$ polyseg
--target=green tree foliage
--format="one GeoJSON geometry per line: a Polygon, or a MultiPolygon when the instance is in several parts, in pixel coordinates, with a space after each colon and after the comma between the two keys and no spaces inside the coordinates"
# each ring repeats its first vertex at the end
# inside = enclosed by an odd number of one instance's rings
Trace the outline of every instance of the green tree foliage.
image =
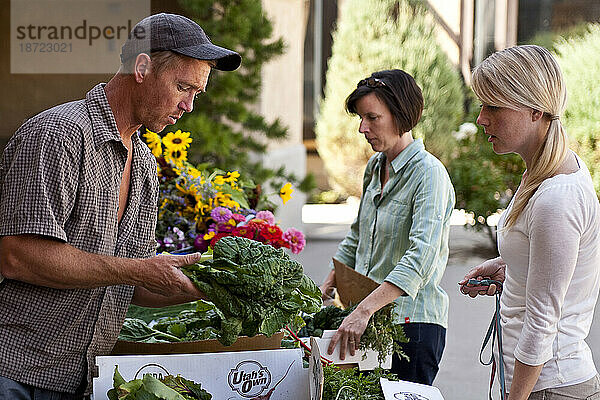
{"type": "Polygon", "coordinates": [[[487,225],[487,217],[506,207],[517,188],[526,165],[517,154],[503,155],[495,154],[482,128],[474,125],[479,111],[477,100],[472,99],[468,122],[462,125],[458,131],[454,134],[458,142],[450,161],[446,165],[456,192],[456,207],[474,215],[473,227],[478,230],[485,229],[491,240],[495,245],[495,229],[487,225]]]}
{"type": "MultiPolygon", "coordinates": [[[[297,178],[282,168],[275,171],[265,167],[250,154],[264,154],[267,148],[267,140],[279,140],[286,137],[287,131],[279,119],[269,122],[262,116],[256,112],[256,104],[259,98],[261,86],[261,68],[265,63],[284,52],[284,41],[280,38],[272,38],[273,30],[271,22],[264,12],[260,1],[250,0],[179,0],[179,4],[186,11],[186,15],[199,23],[217,45],[236,50],[242,57],[242,66],[234,72],[212,71],[207,90],[209,94],[196,100],[194,112],[186,115],[178,122],[175,129],[192,132],[195,145],[189,151],[190,162],[201,163],[228,171],[237,170],[244,172],[257,183],[271,182],[274,187],[279,187],[287,180],[297,183],[297,178]]],[[[306,190],[311,186],[309,177],[300,188],[306,190]]]]}
{"type": "Polygon", "coordinates": [[[415,136],[424,138],[426,148],[444,161],[448,160],[455,142],[450,133],[457,129],[463,117],[463,90],[460,76],[436,42],[433,23],[424,6],[419,1],[395,0],[345,0],[337,29],[333,35],[334,41],[327,76],[327,84],[316,128],[317,148],[329,174],[332,187],[344,194],[360,195],[363,169],[373,152],[362,135],[358,133],[358,119],[347,114],[344,109],[344,100],[356,86],[357,82],[375,71],[387,69],[402,69],[411,74],[423,90],[425,107],[422,119],[412,132],[415,136]]]}
{"type": "Polygon", "coordinates": [[[560,39],[555,46],[566,83],[568,94],[567,108],[563,119],[563,123],[571,140],[571,146],[582,158],[591,172],[596,192],[600,195],[600,150],[598,143],[600,136],[600,24],[593,24],[589,26],[586,34],[568,39],[560,39]]]}
{"type": "Polygon", "coordinates": [[[556,31],[541,31],[523,44],[535,44],[544,47],[550,51],[555,52],[557,51],[556,46],[565,40],[573,38],[580,38],[588,33],[588,29],[589,23],[585,22],[582,22],[564,29],[556,31]]]}

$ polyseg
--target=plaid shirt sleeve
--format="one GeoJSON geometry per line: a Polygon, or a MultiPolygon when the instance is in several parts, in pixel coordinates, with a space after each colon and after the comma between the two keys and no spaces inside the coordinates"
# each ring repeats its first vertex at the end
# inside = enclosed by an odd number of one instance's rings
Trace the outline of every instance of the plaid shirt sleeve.
{"type": "Polygon", "coordinates": [[[78,182],[79,153],[71,142],[78,135],[68,135],[64,132],[75,132],[78,128],[68,120],[46,119],[42,115],[35,122],[31,121],[23,126],[5,150],[3,157],[13,160],[10,164],[2,163],[7,169],[3,175],[0,189],[2,194],[0,202],[0,235],[36,234],[43,235],[66,241],[67,235],[64,229],[64,225],[69,216],[75,200],[78,182]]]}

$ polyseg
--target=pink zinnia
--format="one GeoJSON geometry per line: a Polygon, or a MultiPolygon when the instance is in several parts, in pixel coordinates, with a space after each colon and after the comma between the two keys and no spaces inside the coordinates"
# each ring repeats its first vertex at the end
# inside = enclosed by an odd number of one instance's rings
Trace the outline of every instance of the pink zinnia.
{"type": "Polygon", "coordinates": [[[306,241],[302,232],[294,228],[289,228],[283,235],[283,239],[288,243],[292,253],[297,254],[302,251],[306,244],[306,241]]]}
{"type": "Polygon", "coordinates": [[[233,213],[232,216],[236,223],[245,222],[246,218],[244,215],[237,213],[233,213]]]}
{"type": "Polygon", "coordinates": [[[258,211],[255,218],[263,220],[266,222],[270,225],[274,225],[275,223],[275,218],[273,213],[269,211],[258,211]]]}

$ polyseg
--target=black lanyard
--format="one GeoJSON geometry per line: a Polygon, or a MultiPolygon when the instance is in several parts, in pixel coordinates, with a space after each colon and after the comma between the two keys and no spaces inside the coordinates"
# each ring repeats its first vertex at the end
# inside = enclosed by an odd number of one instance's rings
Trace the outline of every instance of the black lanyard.
{"type": "MultiPolygon", "coordinates": [[[[500,291],[497,290],[495,295],[496,299],[496,308],[489,327],[482,345],[479,357],[480,362],[484,365],[492,365],[488,398],[492,400],[492,388],[496,370],[496,366],[498,363],[501,399],[506,400],[506,393],[504,367],[502,344],[502,332],[500,312],[500,291]],[[492,338],[491,351],[491,355],[488,362],[484,362],[482,359],[483,352],[488,343],[491,337],[492,338]],[[496,362],[493,350],[495,340],[497,339],[497,344],[499,357],[499,361],[497,364],[496,362]]],[[[495,283],[498,289],[501,287],[502,283],[497,281],[491,281],[491,283],[495,283]]]]}

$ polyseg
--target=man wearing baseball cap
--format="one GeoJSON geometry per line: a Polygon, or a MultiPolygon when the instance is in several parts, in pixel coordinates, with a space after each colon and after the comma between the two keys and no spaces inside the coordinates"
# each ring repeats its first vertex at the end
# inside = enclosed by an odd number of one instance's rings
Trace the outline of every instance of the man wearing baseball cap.
{"type": "Polygon", "coordinates": [[[144,19],[135,26],[122,48],[120,69],[108,83],[95,85],[84,99],[60,105],[40,113],[24,123],[9,141],[0,162],[0,399],[80,399],[88,396],[96,356],[108,354],[116,341],[129,304],[158,307],[196,300],[205,297],[178,268],[199,261],[200,254],[177,256],[156,255],[155,229],[157,216],[158,184],[154,157],[138,136],[141,125],[157,133],[193,109],[194,96],[205,91],[211,68],[229,71],[237,69],[242,59],[236,52],[212,44],[200,26],[186,17],[170,14],[157,14],[144,19]]]}

